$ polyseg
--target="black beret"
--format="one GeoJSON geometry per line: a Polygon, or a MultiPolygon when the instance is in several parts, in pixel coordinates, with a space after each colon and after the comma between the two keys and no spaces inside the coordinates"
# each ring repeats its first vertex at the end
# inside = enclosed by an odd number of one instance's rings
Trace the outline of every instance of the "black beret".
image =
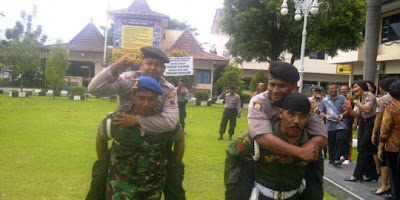
{"type": "Polygon", "coordinates": [[[277,61],[272,61],[270,62],[269,73],[275,78],[276,78],[289,82],[297,82],[300,78],[298,71],[294,66],[288,63],[281,62],[277,61]]]}
{"type": "Polygon", "coordinates": [[[145,46],[140,49],[143,55],[143,59],[150,58],[152,58],[157,59],[165,63],[169,63],[170,62],[169,59],[164,52],[160,49],[155,47],[149,46],[145,46]]]}
{"type": "Polygon", "coordinates": [[[296,111],[294,112],[310,113],[311,105],[309,100],[304,94],[300,93],[290,93],[285,97],[283,101],[282,108],[283,110],[296,111]]]}

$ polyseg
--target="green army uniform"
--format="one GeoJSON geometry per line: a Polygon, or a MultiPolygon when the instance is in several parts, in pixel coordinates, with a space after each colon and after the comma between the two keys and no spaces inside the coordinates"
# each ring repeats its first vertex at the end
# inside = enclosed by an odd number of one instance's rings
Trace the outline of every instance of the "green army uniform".
{"type": "MultiPolygon", "coordinates": [[[[137,127],[121,128],[115,128],[113,135],[114,140],[111,148],[109,165],[106,188],[106,199],[152,199],[157,200],[161,198],[161,194],[165,186],[167,159],[169,150],[168,139],[175,141],[179,138],[178,134],[172,135],[172,132],[165,133],[156,135],[142,134],[138,126],[137,127]]],[[[118,113],[113,113],[112,116],[118,115],[118,113]]]]}
{"type": "MultiPolygon", "coordinates": [[[[306,175],[306,170],[307,162],[296,159],[291,163],[287,164],[282,164],[280,163],[272,157],[272,153],[264,149],[260,148],[260,159],[257,161],[253,161],[252,154],[254,150],[253,146],[253,142],[248,132],[246,132],[231,142],[226,151],[224,178],[224,183],[226,188],[225,197],[226,200],[234,200],[249,199],[255,181],[267,188],[276,191],[290,191],[298,189],[306,175]]],[[[286,140],[279,130],[280,122],[278,121],[273,124],[273,134],[285,140],[286,140]]],[[[294,145],[300,146],[308,141],[308,135],[306,131],[304,131],[301,137],[294,145]]],[[[287,199],[294,200],[299,199],[299,193],[298,193],[287,199]]],[[[274,199],[260,195],[257,199],[274,199]]]]}

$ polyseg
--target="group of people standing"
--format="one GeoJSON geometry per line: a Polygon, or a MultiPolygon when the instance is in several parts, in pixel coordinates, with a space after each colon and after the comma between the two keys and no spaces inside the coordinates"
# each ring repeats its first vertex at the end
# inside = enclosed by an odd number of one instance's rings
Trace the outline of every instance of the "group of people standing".
{"type": "Polygon", "coordinates": [[[379,82],[379,91],[380,95],[377,97],[375,84],[371,81],[356,80],[351,85],[353,95],[351,94],[347,85],[342,85],[339,89],[337,83],[329,83],[326,88],[328,96],[322,99],[320,87],[314,91],[314,95],[310,100],[315,104],[313,109],[316,115],[320,115],[324,119],[328,132],[328,141],[329,163],[335,165],[347,164],[351,162],[352,131],[358,130],[357,139],[357,147],[358,153],[356,167],[353,174],[344,181],[359,182],[377,180],[382,175],[382,186],[370,193],[378,195],[390,194],[392,199],[399,199],[399,166],[400,158],[398,154],[400,148],[399,121],[394,117],[400,113],[398,111],[391,111],[390,107],[396,107],[400,96],[400,82],[397,77],[387,77],[379,82]],[[338,88],[340,92],[338,95],[338,88]]]}

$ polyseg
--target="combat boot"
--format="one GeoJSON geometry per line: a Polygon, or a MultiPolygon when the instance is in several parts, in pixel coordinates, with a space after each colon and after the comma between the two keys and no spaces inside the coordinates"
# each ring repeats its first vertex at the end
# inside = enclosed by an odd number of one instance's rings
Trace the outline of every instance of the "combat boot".
{"type": "Polygon", "coordinates": [[[220,138],[219,136],[218,140],[222,140],[223,138],[223,134],[220,134],[220,138]]]}

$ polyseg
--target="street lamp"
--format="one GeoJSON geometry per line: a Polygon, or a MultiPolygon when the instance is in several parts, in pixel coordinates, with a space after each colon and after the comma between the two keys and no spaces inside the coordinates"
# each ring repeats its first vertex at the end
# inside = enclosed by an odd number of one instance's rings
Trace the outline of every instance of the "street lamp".
{"type": "MultiPolygon", "coordinates": [[[[305,49],[307,30],[307,20],[309,13],[313,15],[314,15],[318,14],[319,10],[319,5],[318,0],[294,0],[296,9],[294,19],[299,22],[302,18],[302,13],[304,17],[303,29],[302,34],[301,53],[300,57],[301,59],[301,63],[300,68],[298,68],[299,73],[300,77],[299,87],[299,91],[301,94],[303,87],[304,65],[304,59],[305,49]]],[[[288,7],[287,0],[283,0],[283,2],[281,6],[281,11],[280,11],[282,15],[287,15],[288,13],[288,7]]]]}

